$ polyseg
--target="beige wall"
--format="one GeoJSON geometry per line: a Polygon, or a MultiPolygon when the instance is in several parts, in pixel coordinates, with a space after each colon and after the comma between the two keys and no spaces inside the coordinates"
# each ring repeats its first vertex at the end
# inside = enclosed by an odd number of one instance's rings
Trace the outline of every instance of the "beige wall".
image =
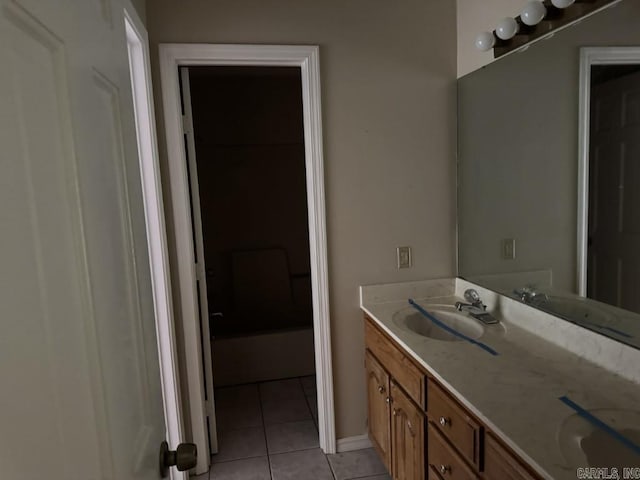
{"type": "Polygon", "coordinates": [[[474,45],[476,36],[483,31],[493,31],[498,22],[503,18],[509,16],[515,17],[519,15],[528,0],[457,0],[457,32],[458,77],[461,77],[493,61],[493,52],[479,52],[474,45]]]}
{"type": "Polygon", "coordinates": [[[187,0],[180,2],[157,0],[146,14],[152,51],[161,158],[166,167],[157,56],[158,42],[313,44],[320,45],[331,322],[337,429],[338,439],[365,432],[366,402],[363,368],[363,338],[362,315],[358,308],[358,285],[449,276],[455,275],[455,89],[456,69],[455,2],[443,0],[391,2],[380,0],[362,0],[313,2],[308,0],[187,0]],[[395,269],[395,246],[412,245],[414,262],[413,269],[395,269]]]}

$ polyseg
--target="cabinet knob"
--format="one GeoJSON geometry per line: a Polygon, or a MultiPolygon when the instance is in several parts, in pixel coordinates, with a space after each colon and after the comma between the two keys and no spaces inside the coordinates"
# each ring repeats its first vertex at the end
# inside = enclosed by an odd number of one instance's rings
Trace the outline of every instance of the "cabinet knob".
{"type": "Polygon", "coordinates": [[[397,410],[395,408],[392,410],[392,414],[394,417],[397,416],[397,410]]]}
{"type": "Polygon", "coordinates": [[[444,427],[448,425],[450,425],[450,419],[445,417],[440,417],[439,421],[440,425],[444,427]]]}
{"type": "Polygon", "coordinates": [[[451,471],[451,467],[448,465],[441,465],[440,468],[440,473],[444,475],[451,471]]]}
{"type": "Polygon", "coordinates": [[[391,399],[388,395],[385,400],[386,403],[389,404],[391,403],[391,399]]]}
{"type": "Polygon", "coordinates": [[[378,392],[382,394],[383,392],[384,394],[385,388],[383,386],[379,386],[378,388],[378,392]]]}

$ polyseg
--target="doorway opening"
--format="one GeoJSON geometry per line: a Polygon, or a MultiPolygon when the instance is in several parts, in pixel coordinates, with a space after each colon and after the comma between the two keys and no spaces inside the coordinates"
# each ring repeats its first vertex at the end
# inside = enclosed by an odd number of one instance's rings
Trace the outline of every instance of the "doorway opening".
{"type": "MultiPolygon", "coordinates": [[[[175,288],[179,295],[187,378],[188,416],[193,440],[202,451],[218,451],[213,384],[226,384],[224,369],[233,369],[235,361],[219,361],[227,344],[227,352],[245,361],[253,355],[260,360],[253,367],[264,370],[283,362],[289,371],[283,375],[300,385],[310,383],[309,368],[301,360],[291,360],[285,353],[302,355],[314,367],[317,398],[316,409],[319,447],[326,453],[335,453],[335,436],[329,319],[318,51],[318,47],[169,44],[160,46],[160,62],[171,187],[177,274],[175,288]],[[234,123],[248,124],[246,112],[229,112],[217,121],[214,134],[201,135],[193,122],[202,103],[186,98],[201,90],[195,77],[211,75],[212,66],[232,77],[242,71],[252,73],[269,71],[300,85],[295,96],[301,97],[302,145],[298,127],[277,127],[275,122],[262,120],[248,143],[235,138],[210,141],[234,123]],[[251,214],[271,230],[282,230],[283,215],[300,217],[301,206],[306,203],[306,237],[308,270],[300,259],[302,255],[283,240],[273,238],[230,245],[224,238],[236,236],[240,228],[245,228],[250,209],[261,209],[269,203],[279,205],[280,215],[251,214]],[[224,159],[214,170],[214,189],[195,178],[211,166],[197,164],[197,142],[206,150],[225,152],[224,159]],[[245,198],[223,196],[222,207],[213,207],[220,215],[205,220],[200,203],[236,192],[232,184],[248,198],[247,186],[261,194],[256,202],[247,202],[245,198]],[[265,161],[250,160],[246,152],[279,150],[277,158],[290,168],[281,168],[277,179],[265,180],[274,166],[265,161]],[[224,223],[226,231],[219,238],[210,240],[212,260],[209,268],[203,232],[208,229],[216,234],[224,223]],[[279,198],[289,190],[300,193],[306,190],[306,202],[279,198]],[[302,149],[304,170],[291,167],[292,153],[302,149]],[[214,331],[215,373],[206,356],[211,353],[209,327],[214,331]],[[259,137],[269,130],[277,132],[278,142],[266,142],[259,137]],[[257,354],[263,346],[254,342],[270,338],[264,343],[276,353],[257,354]],[[287,178],[304,177],[304,185],[293,188],[287,178]],[[243,169],[256,162],[258,170],[251,176],[243,169]],[[193,92],[190,71],[208,67],[194,75],[193,92]],[[310,361],[308,346],[311,340],[314,346],[310,361]],[[256,67],[269,67],[264,70],[252,70],[256,67]]],[[[205,110],[220,109],[227,98],[218,98],[205,110]]],[[[292,237],[303,236],[299,221],[292,237]]],[[[246,381],[259,382],[267,377],[255,377],[246,381]]],[[[195,473],[204,473],[204,465],[199,465],[195,473]]],[[[272,111],[283,111],[282,105],[277,105],[272,111]]],[[[265,101],[273,104],[272,93],[265,101]]]]}
{"type": "MultiPolygon", "coordinates": [[[[270,426],[295,422],[294,430],[304,428],[308,445],[318,447],[318,435],[311,408],[317,400],[305,398],[301,380],[315,382],[312,301],[309,246],[301,76],[300,67],[240,66],[180,66],[180,74],[190,182],[196,261],[206,273],[199,281],[200,305],[208,310],[211,355],[204,351],[203,362],[212,359],[211,380],[206,374],[209,369],[205,366],[205,384],[210,380],[215,390],[218,437],[218,453],[212,461],[233,460],[247,451],[235,448],[236,436],[257,436],[254,455],[266,449],[265,438],[286,435],[286,425],[281,425],[277,432],[270,426]],[[233,392],[244,392],[245,401],[227,401],[237,395],[233,392]]],[[[203,349],[209,347],[204,337],[203,349]]]]}
{"type": "Polygon", "coordinates": [[[628,310],[640,313],[640,304],[634,288],[640,278],[640,257],[635,246],[640,238],[640,218],[635,207],[640,189],[640,164],[638,160],[640,151],[640,107],[640,49],[636,47],[600,47],[581,49],[580,150],[578,216],[578,282],[580,295],[628,310]]]}

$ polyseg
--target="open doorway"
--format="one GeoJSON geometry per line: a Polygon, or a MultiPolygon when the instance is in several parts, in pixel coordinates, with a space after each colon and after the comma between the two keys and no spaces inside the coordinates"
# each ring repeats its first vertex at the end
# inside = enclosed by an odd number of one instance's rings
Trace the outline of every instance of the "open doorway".
{"type": "Polygon", "coordinates": [[[640,257],[635,246],[639,238],[640,224],[636,210],[631,206],[637,204],[637,194],[640,184],[640,165],[638,161],[640,130],[640,116],[637,99],[640,94],[640,50],[636,47],[599,47],[581,49],[580,148],[578,219],[578,269],[579,293],[584,296],[631,311],[640,312],[640,304],[634,288],[640,277],[640,257]]]}
{"type": "Polygon", "coordinates": [[[230,66],[182,67],[182,79],[188,78],[192,118],[206,276],[206,291],[213,352],[213,380],[216,387],[314,375],[313,322],[306,187],[301,77],[300,67],[230,66]]]}
{"type": "MultiPolygon", "coordinates": [[[[235,460],[247,455],[257,455],[275,452],[288,435],[302,436],[308,447],[318,446],[316,389],[305,390],[302,385],[315,384],[313,322],[306,184],[301,72],[299,67],[241,66],[186,66],[180,68],[181,83],[197,262],[206,273],[199,281],[200,305],[204,322],[208,316],[211,354],[204,352],[203,362],[212,360],[211,379],[215,392],[218,435],[218,454],[213,456],[212,462],[235,460]],[[246,438],[256,439],[252,451],[247,451],[246,438]]],[[[203,350],[209,346],[203,337],[203,350]]]]}
{"type": "MultiPolygon", "coordinates": [[[[198,228],[202,232],[201,216],[192,214],[193,205],[200,207],[199,183],[188,180],[196,177],[188,173],[199,171],[195,159],[195,135],[184,135],[193,129],[188,120],[191,112],[185,111],[193,104],[189,101],[181,102],[181,87],[188,86],[190,96],[190,81],[186,81],[180,67],[198,68],[204,66],[297,67],[301,86],[304,145],[304,158],[310,276],[313,329],[313,352],[316,376],[317,405],[317,427],[320,448],[326,453],[335,453],[336,446],[334,416],[330,330],[328,300],[327,263],[319,74],[318,47],[302,46],[168,44],[160,46],[160,61],[171,192],[173,227],[172,235],[176,257],[174,287],[179,297],[178,323],[183,335],[184,365],[186,369],[187,387],[183,392],[188,399],[188,418],[193,440],[201,451],[209,451],[210,440],[212,453],[217,451],[215,403],[212,386],[215,380],[207,380],[211,363],[206,358],[209,349],[209,310],[216,317],[235,316],[236,296],[232,294],[226,311],[208,308],[207,274],[217,275],[198,260],[204,258],[204,241],[199,242],[198,228]],[[198,243],[203,249],[198,256],[198,243]]],[[[256,264],[252,255],[264,255],[263,248],[241,248],[236,258],[237,268],[231,268],[231,281],[233,286],[234,271],[242,271],[242,264],[256,264]]],[[[289,283],[304,284],[305,271],[290,274],[289,283]]],[[[266,249],[276,260],[282,251],[272,245],[266,249]]],[[[297,345],[288,341],[278,347],[279,353],[297,345]]],[[[272,335],[294,330],[290,323],[272,335]]],[[[212,295],[212,304],[218,305],[218,295],[212,295]]],[[[195,473],[204,473],[204,465],[199,465],[195,473]]],[[[279,286],[271,295],[286,290],[279,286]]],[[[244,273],[252,282],[256,276],[244,273]]],[[[262,358],[262,363],[270,363],[274,360],[262,358]]],[[[258,301],[269,304],[270,300],[264,298],[258,301]]],[[[245,352],[254,352],[256,348],[250,347],[245,352]]],[[[237,273],[238,280],[244,274],[237,273]]]]}

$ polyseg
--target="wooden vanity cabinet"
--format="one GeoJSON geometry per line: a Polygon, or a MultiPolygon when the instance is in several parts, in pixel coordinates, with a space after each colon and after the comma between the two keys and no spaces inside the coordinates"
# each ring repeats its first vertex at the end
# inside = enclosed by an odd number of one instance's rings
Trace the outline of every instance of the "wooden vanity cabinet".
{"type": "Polygon", "coordinates": [[[408,354],[365,315],[365,363],[367,386],[369,438],[394,480],[510,480],[537,480],[541,478],[507,448],[472,415],[441,385],[429,376],[425,370],[410,358],[408,354]]]}
{"type": "Polygon", "coordinates": [[[365,325],[366,348],[365,355],[365,364],[367,383],[369,438],[394,480],[425,480],[425,439],[426,417],[424,411],[426,377],[419,367],[367,319],[365,325]]]}

